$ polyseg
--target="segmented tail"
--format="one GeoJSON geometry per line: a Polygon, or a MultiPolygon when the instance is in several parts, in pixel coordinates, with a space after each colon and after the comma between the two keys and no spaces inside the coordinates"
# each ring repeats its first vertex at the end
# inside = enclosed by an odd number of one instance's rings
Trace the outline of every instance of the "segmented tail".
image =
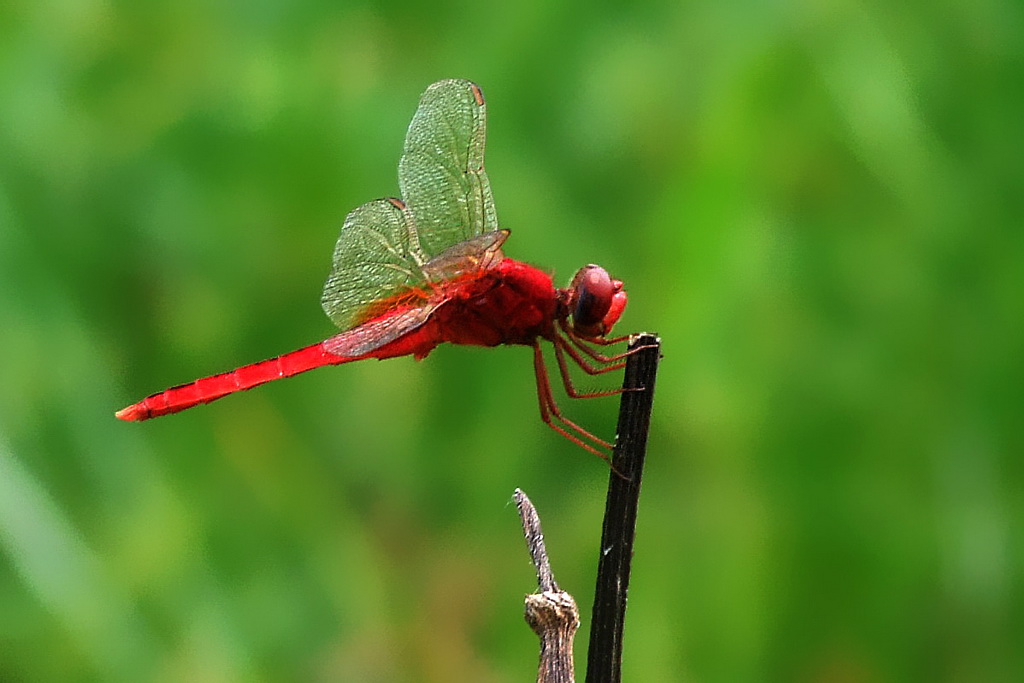
{"type": "Polygon", "coordinates": [[[322,342],[270,359],[241,367],[231,371],[203,378],[159,392],[119,411],[115,414],[117,418],[128,421],[141,421],[178,412],[203,403],[208,403],[235,392],[246,390],[270,381],[292,376],[321,366],[345,363],[360,359],[360,357],[342,356],[327,352],[322,342]]]}

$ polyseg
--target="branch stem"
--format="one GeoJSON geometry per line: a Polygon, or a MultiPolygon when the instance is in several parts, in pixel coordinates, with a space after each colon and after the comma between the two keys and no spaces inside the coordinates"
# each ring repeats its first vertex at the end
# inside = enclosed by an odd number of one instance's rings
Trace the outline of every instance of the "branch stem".
{"type": "Polygon", "coordinates": [[[622,641],[641,482],[654,395],[655,382],[660,353],[660,339],[651,334],[641,334],[630,340],[629,349],[639,349],[627,358],[617,432],[618,436],[613,454],[600,552],[588,654],[586,683],[618,683],[621,679],[622,641]]]}

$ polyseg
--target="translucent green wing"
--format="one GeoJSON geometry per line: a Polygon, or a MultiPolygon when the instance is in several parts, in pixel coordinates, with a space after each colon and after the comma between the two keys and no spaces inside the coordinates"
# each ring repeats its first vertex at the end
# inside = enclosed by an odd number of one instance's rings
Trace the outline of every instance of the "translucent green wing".
{"type": "Polygon", "coordinates": [[[399,168],[399,182],[402,196],[414,218],[420,246],[427,258],[433,258],[452,245],[498,229],[496,212],[488,179],[484,167],[484,151],[486,139],[486,109],[482,92],[478,86],[466,80],[445,80],[433,84],[424,93],[409,128],[399,168]]]}
{"type": "Polygon", "coordinates": [[[364,321],[368,310],[375,303],[388,298],[402,289],[422,282],[424,278],[419,260],[413,255],[411,217],[404,209],[404,205],[397,199],[379,199],[362,205],[351,212],[346,218],[334,251],[332,270],[324,287],[322,305],[329,318],[342,330],[347,330],[364,321]]]}
{"type": "MultiPolygon", "coordinates": [[[[500,246],[508,233],[498,233],[496,214],[483,162],[485,135],[485,108],[482,93],[476,85],[464,80],[446,80],[433,84],[424,92],[408,131],[399,169],[399,182],[404,199],[379,199],[360,206],[347,216],[335,248],[332,269],[324,288],[322,304],[327,315],[344,332],[387,310],[388,302],[409,306],[415,301],[404,295],[414,290],[428,291],[424,283],[445,279],[472,269],[492,267],[501,257],[500,246]]],[[[426,321],[430,310],[418,316],[402,316],[409,324],[391,328],[391,340],[426,321]]]]}

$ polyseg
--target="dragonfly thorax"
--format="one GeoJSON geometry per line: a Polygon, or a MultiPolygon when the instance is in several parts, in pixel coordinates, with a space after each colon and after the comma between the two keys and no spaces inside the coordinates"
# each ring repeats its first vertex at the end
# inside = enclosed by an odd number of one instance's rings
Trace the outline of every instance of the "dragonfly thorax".
{"type": "Polygon", "coordinates": [[[603,338],[612,328],[620,317],[627,303],[627,296],[621,281],[612,279],[604,268],[591,264],[579,269],[568,288],[560,291],[562,303],[567,314],[571,314],[573,329],[582,336],[592,338],[603,338]]]}

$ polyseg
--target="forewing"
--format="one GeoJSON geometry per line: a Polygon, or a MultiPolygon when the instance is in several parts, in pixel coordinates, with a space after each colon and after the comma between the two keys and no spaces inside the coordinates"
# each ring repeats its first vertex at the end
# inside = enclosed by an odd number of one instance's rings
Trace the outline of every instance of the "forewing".
{"type": "Polygon", "coordinates": [[[413,216],[419,244],[428,259],[439,255],[447,248],[486,232],[497,231],[497,218],[490,186],[484,167],[484,153],[486,130],[486,109],[482,93],[478,86],[466,80],[445,80],[433,84],[424,93],[409,128],[399,168],[399,182],[402,196],[413,216]]]}
{"type": "Polygon", "coordinates": [[[347,330],[363,322],[375,303],[388,299],[403,289],[422,282],[424,278],[420,265],[412,254],[414,234],[410,218],[402,203],[396,199],[380,199],[366,203],[352,211],[346,218],[334,251],[332,269],[324,287],[322,305],[329,318],[342,330],[347,330]]]}

